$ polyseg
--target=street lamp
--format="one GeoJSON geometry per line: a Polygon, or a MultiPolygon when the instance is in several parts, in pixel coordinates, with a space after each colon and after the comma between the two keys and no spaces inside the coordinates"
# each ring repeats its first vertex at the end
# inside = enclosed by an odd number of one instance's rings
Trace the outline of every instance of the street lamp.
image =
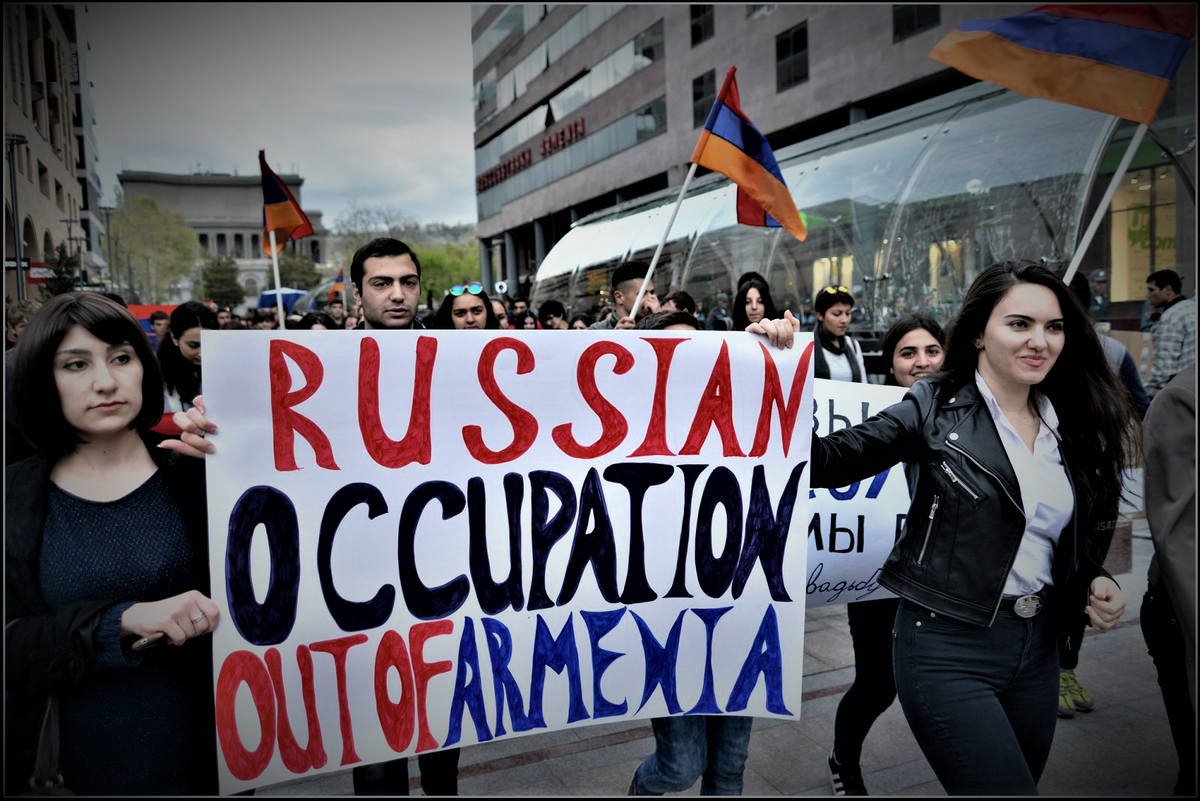
{"type": "Polygon", "coordinates": [[[26,137],[20,134],[12,133],[6,133],[5,137],[6,145],[6,158],[9,163],[11,199],[12,205],[14,237],[13,241],[17,275],[16,283],[18,300],[26,300],[25,283],[25,273],[22,262],[23,228],[20,223],[17,192],[16,188],[14,147],[28,143],[26,137]]]}
{"type": "MultiPolygon", "coordinates": [[[[67,223],[68,229],[67,241],[74,242],[76,238],[72,236],[72,226],[75,221],[73,217],[59,219],[59,221],[67,223]]],[[[76,286],[78,290],[82,287],[82,262],[81,258],[77,258],[77,265],[76,286]]]]}

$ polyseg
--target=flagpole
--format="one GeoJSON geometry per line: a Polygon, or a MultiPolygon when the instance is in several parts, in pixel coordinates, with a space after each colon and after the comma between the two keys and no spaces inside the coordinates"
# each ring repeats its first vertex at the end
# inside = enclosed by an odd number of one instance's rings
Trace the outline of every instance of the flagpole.
{"type": "Polygon", "coordinates": [[[672,210],[671,216],[645,276],[630,313],[630,317],[635,318],[647,288],[650,284],[656,266],[669,235],[671,228],[683,201],[686,192],[696,172],[698,165],[692,162],[684,181],[677,201],[672,210]]]}
{"type": "Polygon", "coordinates": [[[279,330],[285,329],[285,314],[282,301],[281,284],[277,250],[275,229],[269,229],[269,238],[272,256],[273,272],[276,285],[276,293],[278,321],[279,330]]]}
{"type": "Polygon", "coordinates": [[[1063,278],[1064,283],[1069,283],[1077,271],[1082,259],[1106,212],[1120,182],[1127,170],[1147,131],[1146,123],[1140,123],[1137,128],[1117,168],[1088,228],[1076,249],[1067,271],[1063,278]]]}

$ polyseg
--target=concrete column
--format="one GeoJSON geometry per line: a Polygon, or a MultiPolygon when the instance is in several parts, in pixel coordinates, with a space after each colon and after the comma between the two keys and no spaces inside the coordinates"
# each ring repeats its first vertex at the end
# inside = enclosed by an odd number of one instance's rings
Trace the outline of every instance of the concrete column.
{"type": "Polygon", "coordinates": [[[509,231],[504,232],[504,263],[506,277],[511,293],[515,296],[519,291],[519,278],[517,260],[515,239],[509,231]]]}
{"type": "Polygon", "coordinates": [[[489,295],[494,295],[493,283],[494,284],[490,244],[487,240],[480,239],[479,243],[480,265],[481,269],[480,278],[482,284],[489,295]]]}
{"type": "Polygon", "coordinates": [[[534,220],[535,268],[539,268],[547,253],[545,224],[544,219],[534,220]]]}

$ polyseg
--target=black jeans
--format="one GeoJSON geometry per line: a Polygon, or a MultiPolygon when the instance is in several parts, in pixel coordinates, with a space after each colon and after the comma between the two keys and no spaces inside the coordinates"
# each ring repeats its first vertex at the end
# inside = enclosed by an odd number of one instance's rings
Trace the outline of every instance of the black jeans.
{"type": "Polygon", "coordinates": [[[900,599],[888,598],[874,601],[851,602],[847,606],[847,614],[855,657],[855,677],[853,685],[844,695],[838,706],[835,721],[834,753],[840,765],[851,767],[859,765],[863,742],[876,719],[895,701],[897,693],[892,661],[893,630],[900,599]]]}
{"type": "Polygon", "coordinates": [[[1175,795],[1195,795],[1196,747],[1196,720],[1189,690],[1185,659],[1185,645],[1181,629],[1171,601],[1166,592],[1152,584],[1148,584],[1140,612],[1140,623],[1144,639],[1157,671],[1158,680],[1179,762],[1179,771],[1175,791],[1175,795]]]}
{"type": "MultiPolygon", "coordinates": [[[[408,760],[406,756],[396,759],[369,765],[354,767],[352,772],[354,795],[409,795],[408,760]]],[[[460,748],[455,748],[418,755],[422,792],[427,795],[458,795],[457,783],[460,748]]]]}

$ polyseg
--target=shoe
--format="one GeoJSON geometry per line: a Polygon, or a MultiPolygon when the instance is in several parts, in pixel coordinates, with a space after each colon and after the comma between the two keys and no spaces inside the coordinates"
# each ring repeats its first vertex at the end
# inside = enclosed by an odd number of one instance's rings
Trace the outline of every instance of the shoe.
{"type": "Polygon", "coordinates": [[[1060,672],[1060,686],[1058,710],[1057,714],[1059,718],[1073,718],[1077,711],[1066,681],[1067,672],[1060,672]]]}
{"type": "Polygon", "coordinates": [[[1065,689],[1075,709],[1086,713],[1094,709],[1094,700],[1091,694],[1078,680],[1073,670],[1060,672],[1060,694],[1065,689]]]}
{"type": "Polygon", "coordinates": [[[858,766],[843,766],[838,763],[831,752],[828,762],[828,766],[833,794],[837,796],[867,796],[868,794],[864,785],[861,770],[858,766]]]}

